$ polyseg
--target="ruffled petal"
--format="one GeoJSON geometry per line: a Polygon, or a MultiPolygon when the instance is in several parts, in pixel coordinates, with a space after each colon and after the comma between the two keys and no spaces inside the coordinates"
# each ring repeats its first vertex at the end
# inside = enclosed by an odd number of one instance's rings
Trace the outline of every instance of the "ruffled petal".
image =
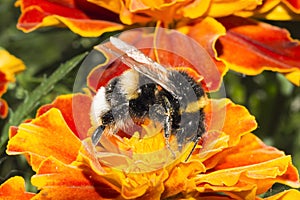
{"type": "Polygon", "coordinates": [[[225,27],[227,31],[225,36],[219,37],[219,42],[216,48],[217,49],[219,58],[224,61],[229,68],[244,74],[251,75],[256,75],[260,73],[264,70],[269,70],[286,73],[300,71],[300,46],[298,41],[291,39],[287,31],[267,24],[243,18],[235,17],[227,17],[218,19],[225,27]],[[243,55],[241,56],[240,51],[243,55]]]}
{"type": "Polygon", "coordinates": [[[78,166],[76,162],[73,164],[66,164],[52,157],[50,157],[42,162],[36,173],[31,180],[33,185],[37,186],[41,190],[34,199],[48,198],[49,199],[118,199],[120,192],[115,186],[103,177],[96,174],[91,169],[84,165],[80,165],[78,166]]]}
{"type": "Polygon", "coordinates": [[[254,17],[259,18],[270,20],[275,20],[279,21],[286,20],[300,20],[299,11],[296,10],[292,8],[292,9],[287,5],[278,0],[276,1],[268,1],[258,10],[247,15],[247,14],[244,13],[240,14],[239,12],[239,16],[243,16],[245,17],[254,15],[254,17]],[[269,8],[268,6],[269,4],[269,8]]]}
{"type": "Polygon", "coordinates": [[[234,146],[239,143],[240,137],[256,129],[257,128],[257,124],[255,120],[255,117],[251,115],[247,109],[243,106],[235,104],[229,99],[213,99],[209,101],[209,103],[204,109],[206,116],[206,123],[208,132],[211,131],[219,131],[223,132],[229,136],[229,146],[234,146]]]}
{"type": "Polygon", "coordinates": [[[195,176],[198,174],[203,173],[206,171],[205,167],[202,163],[197,160],[196,160],[186,163],[181,163],[172,169],[172,170],[169,175],[169,178],[165,181],[164,186],[165,184],[165,189],[163,195],[164,198],[170,197],[180,193],[187,193],[193,191],[195,191],[196,187],[196,184],[194,178],[189,178],[195,176]]]}
{"type": "Polygon", "coordinates": [[[38,117],[46,112],[52,108],[58,108],[61,113],[68,126],[72,131],[72,132],[81,139],[87,138],[88,134],[88,130],[92,127],[90,119],[90,114],[89,116],[91,103],[92,100],[90,96],[81,94],[77,94],[73,95],[62,95],[56,98],[51,104],[45,105],[38,109],[37,116],[38,117]]]}
{"type": "Polygon", "coordinates": [[[13,177],[4,182],[0,187],[0,195],[1,199],[10,200],[22,199],[23,200],[28,200],[35,196],[35,194],[34,193],[30,193],[25,191],[25,182],[23,178],[19,176],[14,176],[16,177],[13,177]]]}
{"type": "Polygon", "coordinates": [[[253,134],[248,134],[243,136],[240,142],[237,146],[226,149],[212,157],[203,164],[211,164],[211,160],[215,163],[214,167],[210,170],[210,173],[202,174],[198,174],[200,188],[204,187],[200,190],[204,191],[205,186],[203,186],[207,183],[214,186],[223,186],[235,187],[240,184],[247,185],[255,185],[256,189],[256,194],[260,194],[265,192],[276,182],[286,184],[292,187],[298,187],[300,186],[297,169],[291,164],[291,156],[285,156],[283,152],[282,152],[273,147],[268,146],[263,143],[253,134]]]}
{"type": "Polygon", "coordinates": [[[63,25],[68,27],[74,32],[82,36],[89,37],[95,37],[100,35],[106,32],[114,31],[123,29],[123,25],[112,21],[117,21],[117,16],[102,8],[94,5],[94,7],[86,1],[70,1],[64,2],[43,0],[39,1],[33,0],[19,0],[16,4],[17,6],[21,6],[21,10],[22,14],[19,19],[17,26],[20,29],[25,32],[30,32],[38,28],[46,26],[59,26],[63,25]],[[106,21],[107,16],[111,21],[106,21]],[[100,12],[102,14],[99,16],[100,12]]]}
{"type": "Polygon", "coordinates": [[[258,6],[262,4],[262,1],[260,0],[247,0],[249,1],[240,0],[234,1],[222,0],[220,1],[216,1],[211,4],[211,6],[208,11],[208,16],[215,17],[222,17],[234,14],[237,12],[244,10],[253,10],[258,6]]]}
{"type": "Polygon", "coordinates": [[[69,163],[75,160],[78,154],[79,149],[81,145],[81,142],[75,135],[71,130],[65,121],[60,111],[55,108],[49,109],[49,111],[27,123],[22,123],[18,128],[18,132],[9,140],[7,148],[7,153],[10,155],[22,154],[26,154],[30,156],[30,160],[29,162],[35,171],[41,162],[47,157],[52,156],[56,158],[65,163],[69,163]]]}
{"type": "Polygon", "coordinates": [[[215,167],[219,160],[223,156],[217,157],[214,155],[219,155],[218,153],[222,152],[229,147],[233,147],[238,144],[243,136],[256,129],[257,125],[254,117],[249,113],[245,107],[233,103],[228,99],[222,99],[218,100],[210,100],[208,104],[205,109],[207,129],[207,131],[202,137],[200,144],[201,144],[201,148],[195,150],[192,157],[195,157],[204,163],[207,170],[215,167]],[[237,121],[239,122],[239,126],[236,125],[237,121]]]}
{"type": "Polygon", "coordinates": [[[263,3],[254,10],[242,10],[235,13],[235,15],[243,17],[249,17],[255,15],[255,16],[258,15],[269,12],[271,10],[279,4],[281,0],[264,0],[263,3]]]}
{"type": "Polygon", "coordinates": [[[186,17],[193,19],[203,16],[208,11],[211,4],[214,4],[213,1],[209,0],[204,1],[200,0],[196,0],[186,5],[182,8],[183,16],[186,17]]]}

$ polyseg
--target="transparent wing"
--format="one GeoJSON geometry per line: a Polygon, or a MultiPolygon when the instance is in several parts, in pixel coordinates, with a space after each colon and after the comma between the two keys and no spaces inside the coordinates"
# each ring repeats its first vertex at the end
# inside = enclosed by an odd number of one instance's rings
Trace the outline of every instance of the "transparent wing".
{"type": "Polygon", "coordinates": [[[107,45],[102,45],[101,48],[107,52],[115,56],[120,58],[122,62],[131,68],[146,76],[155,82],[175,96],[177,96],[175,93],[176,89],[175,85],[169,79],[170,72],[164,67],[158,63],[154,61],[145,55],[135,47],[126,43],[123,41],[115,37],[110,37],[110,42],[112,46],[107,45]]]}

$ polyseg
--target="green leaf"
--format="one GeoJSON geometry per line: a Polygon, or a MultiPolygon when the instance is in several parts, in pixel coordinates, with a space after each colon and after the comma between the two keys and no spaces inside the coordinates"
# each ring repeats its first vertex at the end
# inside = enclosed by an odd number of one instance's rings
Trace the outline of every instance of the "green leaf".
{"type": "Polygon", "coordinates": [[[39,101],[43,96],[51,91],[56,83],[64,78],[66,74],[67,74],[79,64],[87,54],[88,53],[83,53],[73,58],[60,66],[59,67],[49,78],[44,79],[41,84],[32,91],[25,100],[16,110],[15,112],[10,114],[10,118],[8,122],[4,127],[3,129],[3,133],[0,139],[0,149],[4,148],[3,147],[6,143],[8,139],[8,131],[10,126],[12,126],[19,125],[30,112],[34,109],[35,109],[39,102],[39,101]]]}

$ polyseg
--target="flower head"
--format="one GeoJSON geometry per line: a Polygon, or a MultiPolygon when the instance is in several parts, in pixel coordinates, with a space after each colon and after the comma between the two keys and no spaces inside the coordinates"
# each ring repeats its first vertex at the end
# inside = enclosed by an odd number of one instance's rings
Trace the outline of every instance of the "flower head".
{"type": "MultiPolygon", "coordinates": [[[[21,124],[17,129],[11,129],[11,138],[9,142],[7,152],[11,154],[24,154],[28,156],[28,161],[36,172],[31,182],[41,190],[35,197],[59,198],[63,192],[65,198],[90,198],[131,199],[142,198],[155,199],[175,197],[205,196],[216,197],[225,195],[232,198],[253,199],[258,195],[264,193],[276,182],[285,184],[295,188],[300,186],[296,169],[291,163],[291,157],[276,149],[266,145],[250,132],[256,128],[256,122],[244,107],[233,104],[229,99],[212,100],[206,111],[208,116],[216,115],[219,110],[210,110],[211,105],[222,110],[227,110],[223,128],[219,130],[210,127],[190,159],[185,162],[183,157],[160,168],[155,168],[159,161],[164,162],[168,155],[163,153],[147,154],[147,152],[161,149],[164,139],[161,133],[155,133],[156,129],[148,125],[144,130],[156,136],[149,139],[139,139],[134,136],[129,139],[111,138],[107,138],[115,141],[117,145],[113,146],[116,151],[103,153],[96,151],[89,138],[80,140],[72,130],[72,104],[74,100],[80,102],[83,107],[91,99],[85,95],[59,96],[51,105],[47,106],[49,110],[39,113],[32,121],[21,124]],[[107,164],[114,161],[119,162],[124,168],[111,167],[107,164]],[[237,127],[235,118],[240,122],[237,127]],[[146,156],[140,154],[145,152],[146,156]],[[238,112],[239,116],[234,115],[238,112]]],[[[207,123],[210,124],[211,117],[207,117],[207,123]]],[[[90,117],[86,113],[86,118],[90,117]]]]}
{"type": "MultiPolygon", "coordinates": [[[[35,118],[10,129],[10,138],[7,148],[7,153],[11,155],[24,154],[35,173],[31,180],[33,185],[37,186],[39,191],[32,199],[46,198],[53,199],[69,198],[82,199],[172,199],[205,198],[216,199],[220,198],[229,199],[257,199],[276,183],[284,184],[295,188],[300,187],[298,170],[291,163],[291,157],[276,149],[263,143],[258,137],[251,133],[258,126],[254,118],[245,107],[235,104],[227,98],[215,99],[209,99],[204,110],[206,115],[205,122],[207,130],[197,145],[190,158],[186,160],[191,145],[187,146],[175,160],[165,144],[164,132],[160,125],[150,120],[145,120],[141,129],[130,137],[119,137],[123,133],[115,134],[102,134],[101,146],[95,146],[92,142],[90,137],[91,131],[95,129],[90,118],[90,109],[92,102],[93,90],[97,90],[101,85],[95,77],[95,73],[99,74],[99,70],[105,66],[112,71],[115,65],[125,70],[127,67],[123,64],[108,57],[108,61],[90,72],[88,84],[92,91],[87,94],[76,94],[59,96],[53,103],[43,106],[39,109],[35,118]]],[[[300,194],[293,189],[279,194],[272,199],[288,196],[299,196],[300,194]]],[[[172,61],[176,63],[174,52],[164,54],[165,62],[172,61]]],[[[159,63],[160,59],[151,53],[153,49],[143,49],[159,63]]],[[[216,79],[204,78],[204,84],[216,79]]],[[[145,39],[153,42],[153,34],[145,39]]],[[[103,74],[103,81],[105,82],[109,74],[103,74]]],[[[192,67],[190,73],[195,75],[197,74],[192,67]]],[[[179,58],[179,64],[185,64],[179,58]]],[[[129,35],[123,34],[121,38],[129,35]]],[[[162,53],[157,49],[158,54],[162,53]]]]}
{"type": "Polygon", "coordinates": [[[22,14],[19,19],[18,26],[22,31],[29,32],[43,26],[67,26],[74,32],[86,37],[95,37],[107,32],[119,30],[139,26],[151,26],[169,28],[175,29],[191,37],[204,47],[220,68],[224,68],[224,74],[228,69],[232,69],[241,73],[249,75],[256,75],[260,73],[264,70],[270,70],[283,73],[290,81],[299,86],[300,82],[299,77],[299,58],[300,46],[298,41],[291,38],[286,30],[247,18],[248,16],[265,17],[268,19],[292,19],[299,18],[299,5],[294,1],[277,0],[273,1],[250,0],[224,1],[160,1],[156,2],[150,1],[101,1],[97,0],[83,1],[76,0],[71,2],[51,1],[46,0],[40,1],[24,0],[20,0],[15,4],[21,7],[22,14]],[[241,59],[247,56],[247,59],[241,59]]]}

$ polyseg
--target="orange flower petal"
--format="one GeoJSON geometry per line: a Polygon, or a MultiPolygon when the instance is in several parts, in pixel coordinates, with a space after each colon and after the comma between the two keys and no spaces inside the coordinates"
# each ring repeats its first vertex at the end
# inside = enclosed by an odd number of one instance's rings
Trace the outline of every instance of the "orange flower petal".
{"type": "Polygon", "coordinates": [[[52,199],[115,199],[119,196],[120,192],[116,186],[115,186],[103,177],[96,174],[89,168],[83,165],[77,166],[76,163],[68,165],[52,157],[50,157],[42,162],[36,174],[31,179],[33,185],[37,186],[41,191],[37,195],[35,199],[45,198],[52,199]]]}
{"type": "Polygon", "coordinates": [[[189,3],[183,7],[182,12],[183,12],[183,16],[186,17],[193,19],[203,16],[207,11],[211,5],[211,4],[215,4],[211,1],[207,1],[197,0],[190,3],[189,3]]]}
{"type": "Polygon", "coordinates": [[[218,164],[213,169],[220,169],[231,168],[239,166],[244,166],[258,163],[262,162],[283,156],[285,156],[283,152],[279,151],[275,148],[266,145],[253,134],[245,134],[242,138],[238,145],[225,150],[224,150],[215,157],[210,159],[217,161],[218,159],[218,164]]]}
{"type": "Polygon", "coordinates": [[[235,15],[243,17],[249,17],[253,15],[256,15],[254,16],[268,12],[273,9],[279,4],[281,0],[264,0],[262,4],[254,10],[242,10],[235,13],[235,15]]]}
{"type": "Polygon", "coordinates": [[[242,0],[232,0],[230,1],[226,0],[222,0],[220,1],[214,1],[208,11],[208,16],[215,17],[221,17],[231,15],[239,11],[244,10],[253,10],[263,2],[260,0],[250,0],[246,1],[242,0]]]}
{"type": "Polygon", "coordinates": [[[291,190],[286,190],[275,195],[265,198],[265,200],[290,200],[295,199],[295,200],[300,198],[300,193],[299,191],[294,189],[289,189],[291,190]]]}
{"type": "Polygon", "coordinates": [[[0,186],[0,195],[1,199],[10,200],[22,199],[23,200],[28,200],[35,196],[35,194],[31,193],[25,191],[25,182],[23,178],[19,176],[16,176],[9,179],[0,186]]]}
{"type": "Polygon", "coordinates": [[[202,163],[197,160],[193,161],[188,163],[181,163],[172,169],[172,170],[169,175],[169,178],[165,181],[164,186],[165,184],[165,189],[163,195],[164,198],[171,197],[169,196],[174,196],[179,193],[184,192],[182,193],[187,193],[196,189],[196,184],[194,180],[194,179],[188,177],[192,177],[197,176],[195,175],[199,173],[203,173],[206,171],[205,167],[202,163]]]}
{"type": "Polygon", "coordinates": [[[202,137],[201,143],[202,147],[194,151],[193,155],[205,163],[207,169],[210,169],[214,167],[222,156],[218,157],[213,156],[223,151],[227,148],[236,146],[240,141],[241,137],[256,129],[257,125],[255,119],[248,111],[244,106],[236,105],[228,99],[213,100],[211,99],[208,104],[205,108],[207,131],[202,137]],[[237,126],[236,122],[239,122],[239,125],[237,126]]]}
{"type": "MultiPolygon", "coordinates": [[[[231,187],[239,184],[256,185],[257,189],[256,193],[259,194],[266,192],[273,184],[279,181],[281,176],[286,172],[288,167],[291,162],[291,156],[284,156],[277,158],[273,159],[263,162],[256,164],[218,170],[210,173],[197,175],[197,184],[199,185],[199,189],[203,190],[203,184],[207,183],[214,186],[223,186],[221,187],[227,186],[231,187]]],[[[237,192],[240,190],[236,187],[237,192]]],[[[299,181],[298,183],[293,185],[299,185],[299,181]]]]}
{"type": "Polygon", "coordinates": [[[221,131],[229,135],[229,146],[234,146],[239,143],[240,137],[256,129],[257,128],[257,124],[255,120],[254,116],[250,115],[249,111],[245,107],[235,104],[228,99],[211,99],[205,109],[207,129],[209,131],[221,131]],[[238,126],[237,124],[238,121],[238,126]]]}
{"type": "MultiPolygon", "coordinates": [[[[214,46],[215,46],[216,41],[220,36],[225,35],[226,31],[224,27],[216,20],[212,18],[208,17],[207,17],[197,22],[195,22],[189,25],[182,26],[179,28],[177,30],[197,41],[202,47],[204,47],[209,54],[213,60],[218,69],[222,77],[228,70],[224,63],[215,59],[217,54],[214,46]]],[[[217,87],[211,87],[214,88],[219,88],[217,87]]],[[[218,82],[214,83],[217,84],[218,82]]]]}
{"type": "Polygon", "coordinates": [[[77,94],[73,95],[62,95],[57,97],[51,104],[45,105],[38,109],[37,116],[38,117],[46,112],[52,108],[56,108],[59,109],[62,115],[68,126],[72,131],[72,132],[81,139],[87,138],[85,137],[89,136],[87,135],[88,131],[92,125],[91,126],[90,118],[90,114],[89,116],[91,103],[92,100],[90,96],[81,94],[77,94]]]}
{"type": "MultiPolygon", "coordinates": [[[[193,154],[193,158],[195,156],[203,162],[207,160],[211,161],[209,158],[226,148],[228,147],[229,139],[229,135],[226,134],[222,132],[216,131],[209,131],[209,132],[203,135],[202,138],[201,143],[202,141],[201,147],[200,149],[196,149],[193,154]]],[[[216,163],[213,163],[213,162],[209,164],[206,163],[206,168],[209,169],[216,165],[216,163]]]]}
{"type": "Polygon", "coordinates": [[[77,156],[81,143],[79,139],[75,136],[66,123],[60,111],[55,108],[49,109],[49,111],[27,123],[23,123],[19,126],[17,134],[15,135],[9,140],[7,148],[7,152],[9,155],[24,154],[30,154],[30,163],[34,170],[37,169],[41,161],[50,156],[54,157],[65,163],[69,163],[75,160],[77,156]]]}
{"type": "Polygon", "coordinates": [[[226,149],[205,161],[206,168],[211,168],[210,173],[198,176],[201,183],[207,177],[214,175],[207,183],[220,186],[224,184],[227,186],[234,186],[239,182],[257,185],[257,193],[259,194],[265,192],[272,185],[276,182],[278,182],[289,185],[292,187],[298,187],[300,186],[297,169],[292,165],[290,156],[285,156],[284,153],[273,147],[268,146],[263,143],[253,134],[247,134],[242,137],[240,142],[237,146],[226,149]],[[227,175],[223,175],[222,173],[228,173],[227,175]],[[213,162],[214,167],[210,166],[213,162]],[[228,174],[228,180],[225,178],[228,174]]]}
{"type": "Polygon", "coordinates": [[[29,32],[34,30],[40,27],[47,26],[51,26],[64,25],[70,28],[74,32],[82,36],[89,37],[93,37],[98,36],[106,32],[118,30],[123,29],[122,25],[111,21],[118,21],[116,15],[100,7],[98,7],[86,1],[70,1],[66,2],[42,0],[43,1],[29,0],[19,0],[16,4],[17,6],[21,6],[22,15],[20,16],[19,21],[17,27],[25,32],[29,32]],[[107,17],[110,21],[106,21],[107,17]]]}
{"type": "Polygon", "coordinates": [[[216,46],[219,56],[219,58],[227,64],[229,68],[242,73],[250,75],[255,75],[260,73],[264,70],[270,70],[280,72],[294,72],[300,70],[300,47],[299,42],[291,39],[287,31],[267,24],[243,18],[235,17],[227,17],[218,19],[225,27],[227,31],[226,35],[219,38],[220,43],[216,46]]]}

